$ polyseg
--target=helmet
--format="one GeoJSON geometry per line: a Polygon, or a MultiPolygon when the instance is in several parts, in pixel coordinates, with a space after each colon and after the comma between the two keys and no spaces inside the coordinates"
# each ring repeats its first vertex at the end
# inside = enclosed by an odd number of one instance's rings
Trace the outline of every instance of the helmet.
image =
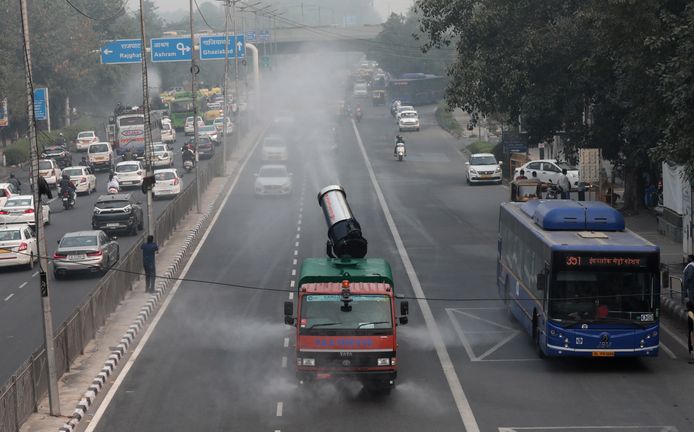
{"type": "Polygon", "coordinates": [[[63,137],[63,133],[61,131],[59,134],[60,137],[63,137]]]}
{"type": "Polygon", "coordinates": [[[69,178],[68,174],[62,174],[62,178],[65,180],[69,180],[69,178]]]}

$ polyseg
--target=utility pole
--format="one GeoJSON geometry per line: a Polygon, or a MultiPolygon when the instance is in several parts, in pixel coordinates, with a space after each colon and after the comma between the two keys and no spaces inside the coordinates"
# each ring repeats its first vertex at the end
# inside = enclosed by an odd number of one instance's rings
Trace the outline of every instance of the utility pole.
{"type": "MultiPolygon", "coordinates": [[[[152,144],[151,123],[149,99],[148,78],[146,48],[146,37],[144,15],[144,0],[139,0],[140,12],[141,48],[142,81],[143,95],[144,131],[145,150],[144,148],[146,178],[153,180],[152,157],[152,144]]],[[[147,234],[153,236],[155,232],[153,209],[153,199],[152,192],[153,182],[147,182],[146,194],[147,210],[147,234]]]]}
{"type": "Polygon", "coordinates": [[[193,143],[195,150],[195,158],[196,164],[195,168],[196,174],[196,209],[197,213],[201,213],[201,187],[198,145],[198,113],[196,89],[196,82],[199,69],[196,62],[195,37],[193,19],[193,0],[189,0],[190,20],[190,29],[192,50],[191,55],[191,88],[194,112],[193,125],[194,132],[193,137],[193,143]]]}
{"type": "Polygon", "coordinates": [[[223,83],[223,93],[224,97],[223,104],[223,114],[224,116],[222,130],[223,141],[222,145],[223,175],[226,175],[227,159],[227,147],[228,143],[226,122],[231,121],[228,108],[228,83],[229,61],[229,36],[228,27],[230,14],[229,7],[229,0],[225,1],[225,25],[224,29],[225,41],[225,61],[223,83]]]}
{"type": "Polygon", "coordinates": [[[31,176],[33,180],[34,222],[38,244],[38,251],[40,282],[40,288],[43,317],[44,343],[46,348],[48,375],[49,408],[51,416],[60,416],[61,412],[55,360],[55,350],[49,285],[47,275],[48,264],[42,203],[41,203],[39,167],[38,165],[39,155],[34,112],[34,97],[32,77],[31,54],[27,4],[27,0],[20,0],[24,49],[27,103],[27,117],[29,125],[29,136],[31,163],[31,176]]]}
{"type": "Polygon", "coordinates": [[[240,117],[241,117],[240,105],[239,80],[239,66],[238,51],[236,43],[237,28],[236,27],[236,2],[239,0],[232,0],[232,6],[233,34],[235,35],[234,44],[235,75],[235,97],[237,108],[237,116],[236,129],[234,134],[235,138],[235,147],[239,147],[242,133],[240,117]]]}

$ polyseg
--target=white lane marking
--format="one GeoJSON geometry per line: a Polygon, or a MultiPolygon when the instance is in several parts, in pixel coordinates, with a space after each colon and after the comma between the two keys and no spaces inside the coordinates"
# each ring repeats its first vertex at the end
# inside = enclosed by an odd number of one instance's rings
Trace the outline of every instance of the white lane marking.
{"type": "Polygon", "coordinates": [[[293,292],[289,292],[288,298],[290,299],[288,300],[293,300],[294,297],[294,293],[293,292]]]}
{"type": "Polygon", "coordinates": [[[291,271],[292,276],[295,276],[296,274],[296,269],[292,269],[292,273],[291,271]]]}
{"type": "Polygon", "coordinates": [[[553,427],[499,427],[497,432],[514,432],[527,430],[532,431],[546,430],[561,431],[586,430],[596,430],[600,431],[609,429],[610,430],[637,430],[643,432],[650,430],[653,432],[675,432],[678,430],[673,426],[557,426],[553,427]]]}
{"type": "Polygon", "coordinates": [[[299,242],[297,242],[299,241],[295,242],[295,247],[299,247],[299,242]]]}
{"type": "Polygon", "coordinates": [[[302,221],[302,220],[300,217],[298,220],[298,225],[301,225],[302,221]]]}
{"type": "Polygon", "coordinates": [[[11,294],[7,296],[4,300],[6,302],[12,298],[12,297],[16,294],[12,293],[11,294]]]}
{"type": "Polygon", "coordinates": [[[159,310],[144,334],[140,342],[133,351],[131,356],[125,364],[122,370],[107,393],[84,432],[93,432],[96,428],[98,424],[112,400],[148,341],[178,290],[181,284],[200,251],[205,244],[206,240],[216,223],[239,179],[247,163],[254,152],[260,140],[258,140],[250,151],[241,165],[235,177],[222,202],[208,226],[199,243],[191,255],[187,263],[183,269],[180,277],[175,283],[159,310]]]}
{"type": "Polygon", "coordinates": [[[19,287],[19,289],[21,289],[27,285],[29,283],[26,281],[22,283],[19,287]]]}
{"type": "Polygon", "coordinates": [[[688,346],[681,340],[679,335],[678,335],[661,322],[660,324],[660,328],[673,338],[677,343],[687,350],[688,350],[688,346]]]}
{"type": "Polygon", "coordinates": [[[299,226],[297,226],[297,232],[300,232],[301,231],[301,227],[299,226]]]}
{"type": "Polygon", "coordinates": [[[300,234],[297,233],[296,235],[296,239],[300,239],[300,234]]]}
{"type": "Polygon", "coordinates": [[[39,273],[37,270],[36,272],[32,274],[32,277],[36,277],[39,273]]]}
{"type": "Polygon", "coordinates": [[[293,280],[291,281],[290,282],[290,287],[293,288],[295,287],[295,281],[293,280]]]}
{"type": "Polygon", "coordinates": [[[277,417],[281,417],[283,413],[283,402],[278,402],[277,405],[276,411],[276,415],[277,417]]]}
{"type": "Polygon", "coordinates": [[[289,344],[289,337],[285,337],[284,340],[284,348],[288,348],[289,344]]]}
{"type": "Polygon", "coordinates": [[[294,250],[294,256],[297,256],[298,254],[298,250],[294,250]]]}
{"type": "Polygon", "coordinates": [[[293,265],[296,266],[298,262],[299,261],[295,258],[294,260],[293,258],[293,265]]]}
{"type": "Polygon", "coordinates": [[[456,371],[446,347],[435,319],[427,301],[420,282],[386,202],[385,198],[367,154],[356,124],[353,119],[351,121],[355,135],[372,183],[393,238],[411,284],[417,298],[417,302],[420,308],[434,345],[438,357],[464,426],[467,432],[479,432],[480,430],[469,402],[463,389],[456,371]]]}
{"type": "Polygon", "coordinates": [[[668,348],[664,343],[660,342],[660,347],[670,356],[673,360],[677,358],[673,351],[668,348]]]}
{"type": "Polygon", "coordinates": [[[286,368],[287,366],[287,358],[286,356],[282,356],[282,368],[286,368]]]}

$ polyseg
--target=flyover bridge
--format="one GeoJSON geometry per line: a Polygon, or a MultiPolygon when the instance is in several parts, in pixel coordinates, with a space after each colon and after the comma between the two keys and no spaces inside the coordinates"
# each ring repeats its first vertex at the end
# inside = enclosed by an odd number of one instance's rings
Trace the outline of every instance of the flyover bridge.
{"type": "Polygon", "coordinates": [[[308,26],[281,28],[274,29],[270,40],[266,41],[257,40],[253,43],[261,50],[275,50],[279,54],[289,54],[297,52],[326,50],[335,51],[366,51],[384,27],[380,24],[373,25],[351,26],[347,27],[335,26],[308,26]]]}

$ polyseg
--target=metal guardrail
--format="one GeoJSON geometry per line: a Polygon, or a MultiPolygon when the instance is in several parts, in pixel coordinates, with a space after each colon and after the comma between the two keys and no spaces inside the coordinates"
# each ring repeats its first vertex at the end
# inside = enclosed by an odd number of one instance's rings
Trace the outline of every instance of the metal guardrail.
{"type": "MultiPolygon", "coordinates": [[[[116,267],[117,271],[111,271],[98,282],[95,288],[89,295],[70,315],[60,326],[54,337],[57,375],[61,376],[70,369],[70,364],[83,353],[86,346],[95,336],[97,331],[105,322],[108,316],[117,308],[142,272],[140,248],[145,236],[140,234],[135,243],[121,258],[116,267]]],[[[48,391],[47,361],[45,347],[43,343],[19,368],[0,389],[0,432],[18,432],[21,426],[31,414],[37,411],[38,404],[48,391]]],[[[161,243],[175,231],[177,225],[196,204],[196,180],[194,179],[157,218],[155,225],[155,238],[161,243]]],[[[199,174],[202,190],[206,189],[213,178],[223,174],[223,162],[220,154],[211,160],[199,174]]]]}

